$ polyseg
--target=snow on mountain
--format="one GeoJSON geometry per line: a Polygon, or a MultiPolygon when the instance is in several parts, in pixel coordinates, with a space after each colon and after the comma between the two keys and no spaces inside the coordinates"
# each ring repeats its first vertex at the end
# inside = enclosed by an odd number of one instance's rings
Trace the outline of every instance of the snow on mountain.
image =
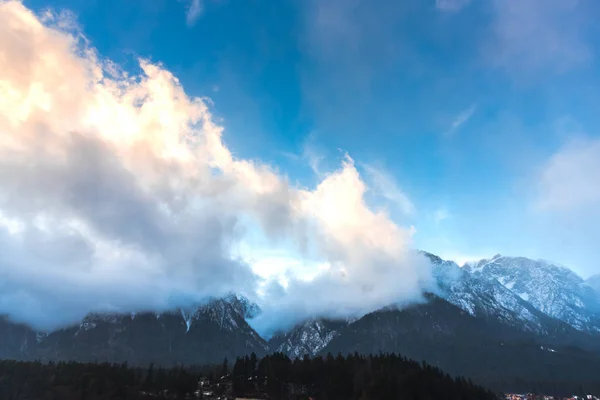
{"type": "Polygon", "coordinates": [[[250,319],[254,318],[260,314],[262,310],[257,304],[251,301],[247,298],[241,295],[237,294],[230,294],[223,299],[233,306],[236,311],[246,319],[250,319]]]}
{"type": "Polygon", "coordinates": [[[506,257],[497,255],[492,258],[466,264],[463,269],[475,277],[490,281],[499,283],[506,288],[547,315],[565,322],[578,330],[586,332],[600,332],[600,302],[598,294],[579,276],[568,268],[542,260],[533,260],[522,257],[506,257]]]}
{"type": "MultiPolygon", "coordinates": [[[[548,343],[581,346],[589,346],[593,338],[582,332],[578,332],[569,322],[555,314],[549,314],[546,309],[531,301],[539,298],[540,294],[532,290],[521,290],[525,285],[517,277],[524,280],[527,275],[532,279],[551,272],[563,277],[546,278],[551,282],[562,279],[571,283],[573,293],[579,293],[583,281],[569,270],[544,262],[531,266],[529,271],[521,274],[501,273],[500,268],[491,269],[490,262],[506,262],[500,255],[491,259],[469,264],[462,268],[452,261],[447,261],[429,253],[421,252],[431,260],[433,274],[438,284],[438,296],[474,317],[478,317],[494,321],[527,334],[532,334],[548,343]],[[536,272],[536,268],[546,268],[545,272],[536,272]]],[[[310,320],[296,326],[287,333],[274,336],[269,342],[270,350],[286,353],[291,357],[301,357],[306,354],[313,355],[318,353],[343,332],[350,322],[333,323],[326,320],[310,320]]],[[[566,308],[571,300],[575,304],[581,304],[586,296],[573,296],[562,299],[566,308]]],[[[593,319],[589,319],[590,324],[583,332],[588,332],[593,325],[593,319]]],[[[549,285],[538,281],[537,285],[549,285]]]]}
{"type": "MultiPolygon", "coordinates": [[[[163,357],[179,357],[187,351],[192,351],[212,360],[217,360],[224,354],[235,353],[229,343],[235,343],[235,351],[282,352],[293,358],[316,354],[327,350],[327,346],[353,325],[351,321],[333,321],[325,319],[312,319],[299,324],[288,332],[276,335],[267,343],[246,322],[261,313],[259,306],[241,295],[231,294],[223,298],[212,300],[203,304],[162,313],[116,314],[91,313],[78,324],[55,332],[39,333],[19,342],[45,349],[48,359],[80,347],[61,348],[62,343],[84,343],[100,357],[113,357],[112,348],[117,343],[140,358],[140,350],[128,341],[140,337],[157,342],[151,346],[163,346],[166,339],[169,345],[161,350],[163,357]],[[156,339],[145,338],[147,333],[156,339]]],[[[585,281],[571,270],[546,261],[536,261],[521,257],[505,257],[498,255],[493,258],[465,264],[462,268],[452,261],[447,261],[429,253],[421,252],[432,261],[434,276],[438,283],[437,295],[472,316],[499,322],[503,325],[545,339],[547,344],[586,346],[597,337],[587,333],[600,333],[600,275],[585,281]]]]}
{"type": "MultiPolygon", "coordinates": [[[[251,353],[264,354],[269,350],[267,343],[246,321],[246,317],[254,315],[259,311],[258,307],[242,296],[233,295],[220,299],[214,299],[202,305],[162,312],[114,313],[90,313],[80,323],[45,333],[38,333],[30,329],[22,332],[7,325],[15,338],[7,352],[11,351],[18,358],[28,358],[48,360],[68,360],[121,362],[126,361],[141,364],[146,364],[154,361],[166,364],[220,362],[226,357],[230,358],[251,353]],[[13,349],[17,343],[27,343],[28,351],[24,352],[13,349]]],[[[4,351],[0,345],[0,355],[4,351]]],[[[3,329],[0,323],[0,334],[3,329]]]]}
{"type": "Polygon", "coordinates": [[[424,253],[432,262],[434,276],[437,280],[440,291],[439,295],[448,301],[474,316],[490,317],[512,326],[518,327],[522,330],[533,332],[537,334],[548,334],[547,317],[529,303],[495,280],[482,279],[472,274],[466,269],[461,268],[455,263],[451,261],[446,261],[432,254],[424,253]]]}
{"type": "Polygon", "coordinates": [[[340,329],[347,325],[347,322],[322,319],[313,319],[297,325],[291,330],[284,334],[275,335],[269,342],[271,351],[280,352],[284,353],[292,358],[300,358],[306,355],[314,356],[328,345],[339,333],[340,329]]]}
{"type": "MultiPolygon", "coordinates": [[[[167,317],[172,318],[181,318],[181,322],[185,327],[186,334],[196,325],[210,322],[215,324],[221,331],[234,332],[241,330],[255,340],[266,350],[263,339],[252,329],[247,325],[246,320],[254,317],[260,313],[260,307],[242,295],[231,294],[221,299],[214,299],[204,304],[191,306],[177,310],[153,314],[157,320],[167,317]]],[[[97,328],[109,325],[119,325],[121,330],[127,329],[128,323],[136,318],[136,313],[119,314],[115,313],[90,313],[77,325],[73,335],[77,336],[84,332],[92,331],[97,328]]],[[[37,338],[38,343],[44,342],[50,333],[38,333],[37,338]]],[[[59,330],[66,331],[74,327],[67,327],[59,330]]]]}

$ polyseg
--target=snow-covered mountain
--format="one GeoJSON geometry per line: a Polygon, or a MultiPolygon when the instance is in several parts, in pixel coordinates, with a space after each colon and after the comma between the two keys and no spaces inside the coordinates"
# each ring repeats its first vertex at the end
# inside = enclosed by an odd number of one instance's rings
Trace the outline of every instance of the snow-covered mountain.
{"type": "Polygon", "coordinates": [[[342,321],[336,321],[325,319],[311,319],[295,326],[290,331],[273,336],[269,341],[270,350],[284,353],[293,358],[300,358],[306,355],[315,355],[328,345],[339,333],[340,329],[346,326],[348,322],[342,321]]]}
{"type": "Polygon", "coordinates": [[[492,279],[483,279],[479,276],[470,273],[468,269],[460,268],[455,262],[447,261],[429,253],[423,253],[431,260],[433,267],[433,273],[440,289],[438,295],[472,315],[497,319],[500,322],[528,331],[538,334],[547,335],[556,329],[554,321],[542,312],[501,284],[497,281],[492,279]]]}
{"type": "MultiPolygon", "coordinates": [[[[462,269],[454,261],[447,261],[427,252],[420,252],[431,261],[433,274],[438,284],[438,290],[435,294],[473,317],[485,319],[514,331],[535,337],[545,344],[567,345],[600,350],[600,342],[596,334],[598,330],[597,315],[594,311],[594,294],[588,283],[569,270],[546,262],[497,256],[491,259],[465,265],[462,269]]],[[[281,351],[292,357],[300,357],[306,354],[316,354],[326,348],[331,341],[355,324],[339,323],[332,325],[328,321],[311,319],[294,327],[289,332],[275,336],[269,343],[271,351],[281,351]]]]}
{"type": "Polygon", "coordinates": [[[595,333],[600,332],[600,296],[579,276],[569,269],[543,260],[533,260],[522,257],[508,257],[497,255],[490,259],[485,259],[478,262],[465,264],[464,269],[476,278],[499,283],[526,302],[547,315],[565,322],[580,331],[595,333]]]}
{"type": "Polygon", "coordinates": [[[428,302],[416,304],[400,309],[389,307],[370,313],[342,328],[337,336],[321,351],[321,355],[344,353],[374,354],[395,353],[417,360],[424,360],[453,374],[468,376],[475,381],[489,379],[501,381],[559,379],[580,382],[588,380],[596,381],[600,370],[600,359],[598,351],[587,351],[573,347],[556,344],[547,345],[542,338],[530,332],[523,331],[489,318],[474,316],[438,296],[427,294],[428,302]]]}
{"type": "MultiPolygon", "coordinates": [[[[133,314],[89,314],[80,323],[52,332],[40,333],[0,318],[0,335],[7,338],[0,346],[0,357],[119,361],[146,363],[158,360],[163,363],[193,363],[220,362],[225,357],[231,358],[253,352],[260,354],[277,351],[285,353],[294,358],[326,352],[332,342],[344,343],[340,336],[348,337],[361,323],[361,319],[353,321],[333,321],[325,319],[312,319],[302,322],[287,332],[276,335],[267,343],[246,321],[262,312],[256,304],[242,296],[233,294],[202,305],[160,313],[148,312],[133,314]]],[[[585,281],[570,270],[551,263],[523,258],[498,256],[459,267],[455,262],[443,260],[432,254],[421,252],[431,260],[438,289],[434,294],[428,294],[428,298],[437,298],[436,310],[444,310],[444,332],[451,337],[453,328],[460,330],[463,322],[474,318],[486,321],[476,326],[496,327],[485,334],[498,333],[505,339],[526,338],[537,341],[544,346],[573,346],[594,351],[600,351],[600,294],[597,290],[600,285],[600,276],[585,281]],[[451,306],[468,317],[463,316],[447,306],[451,306]]],[[[403,327],[403,340],[441,326],[432,313],[427,315],[427,321],[418,321],[419,315],[413,313],[410,320],[415,332],[408,326],[403,327]]],[[[376,348],[382,336],[370,338],[376,348]]],[[[385,335],[396,337],[388,328],[385,335]]]]}

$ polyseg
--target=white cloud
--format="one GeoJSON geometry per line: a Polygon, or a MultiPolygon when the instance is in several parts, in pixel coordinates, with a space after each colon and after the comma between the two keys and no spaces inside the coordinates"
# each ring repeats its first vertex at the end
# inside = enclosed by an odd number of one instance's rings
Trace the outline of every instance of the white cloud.
{"type": "Polygon", "coordinates": [[[546,211],[575,212],[588,212],[600,206],[600,139],[596,138],[571,140],[549,159],[543,167],[538,179],[538,195],[537,204],[540,209],[546,211]]]}
{"type": "Polygon", "coordinates": [[[315,144],[316,138],[316,133],[311,133],[305,140],[302,146],[302,150],[301,157],[307,161],[313,173],[320,177],[324,176],[321,170],[321,164],[325,157],[321,154],[315,144]]]}
{"type": "Polygon", "coordinates": [[[382,168],[369,164],[362,164],[362,166],[369,177],[372,184],[373,190],[386,199],[393,202],[401,211],[405,215],[410,215],[415,213],[415,206],[401,189],[393,177],[386,171],[382,168]]]}
{"type": "Polygon", "coordinates": [[[287,290],[267,292],[265,301],[278,301],[266,318],[283,313],[297,317],[326,313],[340,315],[365,312],[388,304],[416,299],[430,278],[428,265],[411,251],[412,229],[396,225],[384,211],[373,211],[363,201],[367,187],[349,156],[337,171],[323,175],[314,191],[293,186],[270,166],[257,162],[235,158],[222,141],[223,128],[215,123],[205,99],[188,96],[176,78],[161,66],[140,59],[141,75],[130,76],[96,54],[72,24],[62,24],[60,15],[46,20],[46,25],[19,1],[0,2],[0,124],[0,312],[44,328],[71,321],[96,308],[124,310],[170,307],[174,298],[199,299],[232,291],[253,294],[258,286],[258,277],[249,265],[233,254],[236,246],[257,232],[273,247],[284,245],[307,259],[329,265],[308,283],[303,270],[292,273],[287,290]]]}
{"type": "Polygon", "coordinates": [[[492,27],[492,36],[486,44],[485,53],[493,65],[513,71],[533,73],[543,70],[548,70],[552,72],[562,72],[581,65],[589,61],[592,56],[592,51],[584,37],[585,21],[587,12],[583,3],[576,0],[549,0],[541,2],[534,0],[493,0],[494,12],[494,21],[492,27]]]}
{"type": "Polygon", "coordinates": [[[443,221],[451,217],[451,215],[446,208],[441,208],[436,210],[433,216],[436,225],[438,225],[443,221]]]}
{"type": "Polygon", "coordinates": [[[203,0],[188,0],[186,15],[186,21],[189,26],[193,26],[197,21],[202,14],[204,9],[203,0]]]}
{"type": "Polygon", "coordinates": [[[317,144],[316,133],[312,132],[307,136],[303,142],[299,153],[295,153],[284,151],[280,153],[282,155],[294,161],[307,163],[313,173],[319,178],[323,178],[325,174],[324,169],[323,161],[327,158],[321,148],[317,144]]]}
{"type": "Polygon", "coordinates": [[[471,0],[436,0],[435,3],[436,9],[443,12],[455,12],[459,11],[465,7],[470,4],[471,0]]]}
{"type": "Polygon", "coordinates": [[[446,136],[449,136],[453,134],[465,124],[472,117],[478,107],[474,104],[468,108],[461,112],[453,121],[449,129],[445,133],[446,136]]]}

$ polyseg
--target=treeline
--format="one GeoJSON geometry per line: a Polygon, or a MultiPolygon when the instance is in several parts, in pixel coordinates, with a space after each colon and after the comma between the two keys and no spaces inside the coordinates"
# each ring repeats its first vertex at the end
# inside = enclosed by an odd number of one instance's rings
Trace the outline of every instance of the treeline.
{"type": "Polygon", "coordinates": [[[199,368],[174,368],[170,369],[156,368],[152,365],[148,368],[132,368],[125,364],[102,364],[67,362],[50,363],[7,361],[0,361],[0,400],[105,400],[112,399],[131,400],[162,399],[184,399],[188,393],[193,393],[197,386],[198,376],[205,371],[199,368]]]}
{"type": "Polygon", "coordinates": [[[234,395],[241,397],[253,397],[265,393],[271,398],[304,398],[313,397],[320,400],[353,399],[361,400],[378,399],[409,399],[430,400],[437,399],[488,400],[497,399],[498,396],[464,378],[454,378],[435,367],[392,354],[374,356],[350,355],[346,357],[328,354],[325,358],[321,357],[297,359],[292,360],[282,353],[276,353],[258,360],[254,355],[236,359],[232,373],[234,395]]]}
{"type": "MultiPolygon", "coordinates": [[[[292,360],[284,354],[277,353],[260,359],[254,355],[238,358],[230,366],[226,359],[221,366],[163,368],[153,365],[144,368],[132,367],[126,364],[59,362],[55,363],[0,361],[0,400],[109,400],[186,399],[195,398],[194,393],[201,377],[207,378],[212,383],[205,389],[225,398],[244,397],[277,400],[305,400],[312,396],[315,400],[429,399],[495,400],[500,396],[462,377],[454,378],[436,367],[392,354],[369,356],[355,354],[344,357],[340,355],[292,360]]],[[[513,381],[498,381],[486,386],[513,392],[534,392],[542,394],[557,395],[598,393],[599,388],[554,380],[531,382],[517,379],[513,381]]]]}

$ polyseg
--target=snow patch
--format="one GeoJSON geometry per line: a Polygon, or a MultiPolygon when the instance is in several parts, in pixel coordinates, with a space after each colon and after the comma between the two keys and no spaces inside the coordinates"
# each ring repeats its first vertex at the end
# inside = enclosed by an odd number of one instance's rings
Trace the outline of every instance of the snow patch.
{"type": "Polygon", "coordinates": [[[186,325],[186,333],[189,332],[192,322],[193,315],[190,313],[191,314],[186,313],[182,308],[181,313],[181,314],[183,318],[186,325]]]}

